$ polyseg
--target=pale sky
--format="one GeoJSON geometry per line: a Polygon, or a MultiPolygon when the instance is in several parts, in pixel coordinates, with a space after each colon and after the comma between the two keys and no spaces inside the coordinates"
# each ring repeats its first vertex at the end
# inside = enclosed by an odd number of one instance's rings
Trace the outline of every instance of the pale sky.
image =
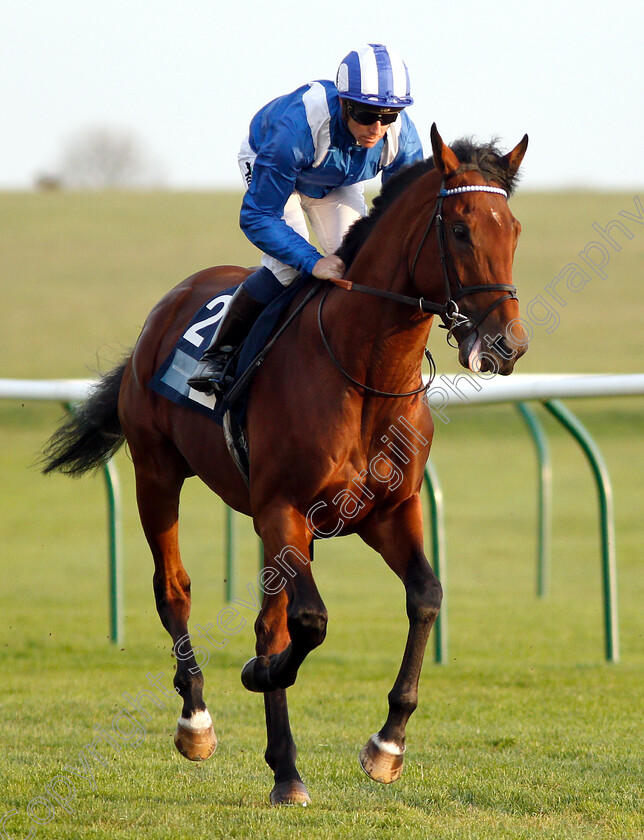
{"type": "Polygon", "coordinates": [[[165,185],[178,188],[242,187],[235,156],[255,110],[274,97],[318,78],[334,78],[338,64],[351,49],[366,42],[381,42],[396,49],[408,64],[415,103],[409,110],[429,154],[429,129],[434,120],[446,142],[468,134],[482,140],[497,134],[506,150],[515,145],[526,131],[531,137],[522,181],[526,188],[635,188],[644,186],[644,7],[642,0],[601,1],[561,0],[462,0],[436,3],[431,0],[373,0],[369,2],[284,0],[27,0],[0,0],[0,188],[29,188],[37,173],[55,171],[68,137],[89,127],[106,126],[132,132],[160,167],[165,185]]]}

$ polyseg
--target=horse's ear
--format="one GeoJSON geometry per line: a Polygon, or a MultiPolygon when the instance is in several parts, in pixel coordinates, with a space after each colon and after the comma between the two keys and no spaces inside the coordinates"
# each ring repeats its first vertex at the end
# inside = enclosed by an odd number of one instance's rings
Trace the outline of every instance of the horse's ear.
{"type": "Polygon", "coordinates": [[[500,159],[500,164],[508,173],[512,178],[516,174],[521,164],[528,146],[528,136],[526,133],[516,147],[500,159]]]}
{"type": "Polygon", "coordinates": [[[459,169],[460,163],[454,153],[443,141],[438,131],[435,123],[433,122],[430,133],[434,163],[437,170],[445,177],[451,175],[459,169]]]}

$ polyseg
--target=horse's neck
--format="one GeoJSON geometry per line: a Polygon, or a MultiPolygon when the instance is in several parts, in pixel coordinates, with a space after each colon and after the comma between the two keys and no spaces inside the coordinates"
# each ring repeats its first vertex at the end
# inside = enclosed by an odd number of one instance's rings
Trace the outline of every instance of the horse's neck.
{"type": "MultiPolygon", "coordinates": [[[[393,393],[401,393],[419,387],[420,372],[432,319],[421,315],[411,306],[356,291],[337,293],[332,307],[329,299],[329,327],[332,332],[332,347],[351,375],[370,387],[393,393]]],[[[347,279],[367,285],[391,291],[403,291],[405,271],[399,257],[390,252],[380,263],[367,253],[359,255],[347,274],[347,279]]],[[[325,326],[327,320],[325,307],[325,326]]]]}
{"type": "MultiPolygon", "coordinates": [[[[356,291],[337,290],[329,296],[324,312],[324,326],[337,359],[354,379],[370,388],[393,394],[407,393],[421,386],[421,371],[432,319],[410,305],[356,291]]],[[[368,286],[413,297],[420,296],[409,275],[409,250],[417,240],[414,232],[418,224],[422,225],[426,214],[428,222],[433,207],[426,197],[436,194],[432,183],[419,184],[408,190],[383,213],[346,272],[345,279],[368,286]]],[[[354,390],[363,400],[363,418],[373,421],[374,429],[387,420],[388,414],[403,411],[402,400],[369,395],[366,389],[354,390]]],[[[435,277],[423,277],[427,287],[424,294],[431,293],[440,276],[438,267],[435,277]]],[[[407,404],[410,408],[418,403],[419,397],[410,397],[407,404]]]]}

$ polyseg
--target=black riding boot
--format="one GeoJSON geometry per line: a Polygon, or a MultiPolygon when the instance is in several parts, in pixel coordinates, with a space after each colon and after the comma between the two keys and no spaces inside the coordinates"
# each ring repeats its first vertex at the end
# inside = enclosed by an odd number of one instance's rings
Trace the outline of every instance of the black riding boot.
{"type": "Polygon", "coordinates": [[[188,382],[191,387],[198,391],[208,394],[220,391],[222,387],[222,376],[230,356],[246,337],[265,305],[251,296],[242,285],[235,291],[227,311],[217,329],[210,345],[203,355],[195,372],[188,382]]]}

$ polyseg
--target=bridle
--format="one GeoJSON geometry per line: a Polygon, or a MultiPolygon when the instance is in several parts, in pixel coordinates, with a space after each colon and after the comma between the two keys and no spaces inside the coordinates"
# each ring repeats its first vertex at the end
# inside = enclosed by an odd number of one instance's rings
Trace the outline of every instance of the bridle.
{"type": "Polygon", "coordinates": [[[503,188],[484,185],[467,185],[445,190],[444,181],[437,196],[437,203],[417,250],[411,268],[410,275],[413,282],[418,260],[432,227],[436,221],[439,256],[443,270],[443,277],[446,296],[446,304],[438,304],[419,298],[418,303],[421,311],[440,315],[444,322],[443,326],[448,330],[448,341],[458,327],[464,327],[465,331],[460,337],[461,341],[479,326],[491,312],[508,299],[517,299],[516,286],[509,284],[479,284],[463,287],[446,242],[443,212],[443,202],[445,197],[469,192],[483,192],[503,195],[507,200],[508,194],[503,188]],[[460,312],[457,301],[468,295],[496,291],[502,291],[507,293],[498,298],[473,322],[467,316],[460,312]],[[450,281],[450,271],[454,281],[455,291],[452,291],[452,285],[450,281]]]}
{"type": "MultiPolygon", "coordinates": [[[[447,244],[443,211],[443,202],[446,197],[469,192],[485,192],[503,195],[507,200],[508,194],[503,188],[484,185],[466,185],[446,190],[444,180],[437,196],[436,205],[421,239],[411,264],[410,277],[413,282],[420,254],[429,237],[432,227],[436,224],[439,257],[442,267],[446,301],[442,304],[419,297],[413,297],[345,280],[332,280],[335,285],[346,290],[361,292],[411,306],[426,314],[439,315],[443,321],[442,327],[448,331],[447,343],[457,330],[465,330],[460,335],[461,342],[482,323],[491,312],[507,300],[517,298],[516,286],[509,284],[479,284],[463,287],[447,244]],[[465,296],[485,292],[506,292],[497,299],[474,321],[460,311],[458,303],[465,296]]],[[[392,393],[376,390],[354,379],[341,365],[333,353],[323,328],[322,319],[323,305],[331,288],[322,296],[318,309],[318,326],[325,347],[335,365],[345,377],[371,395],[386,397],[403,397],[415,395],[427,390],[434,376],[430,376],[428,383],[412,391],[401,393],[392,393]]],[[[435,371],[434,364],[429,351],[425,350],[426,357],[435,371]]]]}

